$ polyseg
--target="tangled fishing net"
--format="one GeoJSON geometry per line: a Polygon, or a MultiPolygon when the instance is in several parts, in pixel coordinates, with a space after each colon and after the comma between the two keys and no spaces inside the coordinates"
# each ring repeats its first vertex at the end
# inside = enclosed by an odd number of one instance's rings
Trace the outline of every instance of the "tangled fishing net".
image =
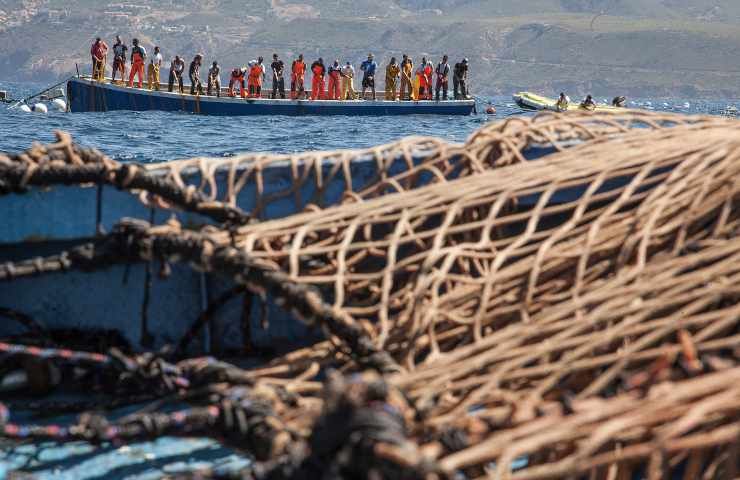
{"type": "MultiPolygon", "coordinates": [[[[740,473],[740,271],[740,124],[730,120],[625,111],[619,114],[550,114],[486,125],[461,146],[425,138],[411,138],[375,149],[281,156],[253,155],[224,159],[196,159],[144,166],[120,164],[61,135],[58,144],[34,147],[19,156],[0,156],[0,194],[64,184],[104,184],[130,191],[151,207],[200,213],[203,225],[186,228],[174,220],[160,226],[129,218],[98,239],[47,257],[0,266],[0,280],[146,262],[181,263],[230,279],[238,291],[271,298],[298,319],[323,329],[327,340],[283,355],[253,369],[210,358],[179,358],[167,354],[72,351],[63,345],[0,343],[6,360],[22,366],[45,394],[53,372],[75,367],[80,387],[92,377],[114,406],[148,400],[189,405],[183,410],[144,411],[114,422],[101,413],[82,413],[74,426],[17,425],[6,408],[0,416],[2,436],[13,441],[48,439],[59,441],[123,442],[166,435],[210,435],[250,455],[255,462],[235,475],[240,478],[382,478],[425,479],[480,478],[523,479],[737,478],[740,473]],[[270,205],[288,199],[300,213],[273,219],[270,205]],[[291,179],[276,186],[270,178],[272,165],[290,165],[291,179]],[[352,160],[371,159],[376,165],[374,177],[360,176],[352,160]],[[548,155],[526,162],[525,153],[539,148],[548,155]],[[240,208],[242,195],[252,196],[254,208],[240,208]]],[[[90,410],[90,405],[54,405],[65,411],[90,410]]],[[[198,478],[219,475],[201,470],[198,478]]]]}

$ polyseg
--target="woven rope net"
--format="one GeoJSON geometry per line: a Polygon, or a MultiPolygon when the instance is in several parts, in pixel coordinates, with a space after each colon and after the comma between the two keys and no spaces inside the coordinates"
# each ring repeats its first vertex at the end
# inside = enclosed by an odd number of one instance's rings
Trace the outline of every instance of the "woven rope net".
{"type": "MultiPolygon", "coordinates": [[[[151,360],[134,362],[124,377],[184,396],[197,386],[210,385],[209,396],[187,395],[194,409],[179,416],[141,417],[116,425],[118,440],[192,431],[227,439],[259,460],[243,478],[493,478],[532,479],[737,478],[740,467],[740,242],[735,234],[740,226],[740,124],[726,119],[629,112],[618,114],[541,115],[532,119],[513,119],[483,127],[462,146],[431,139],[412,138],[374,149],[284,156],[256,155],[217,160],[197,159],[131,168],[74,145],[68,137],[17,156],[0,157],[0,190],[6,193],[54,183],[107,183],[131,191],[149,205],[194,211],[211,217],[212,223],[194,231],[173,222],[156,226],[126,221],[104,239],[51,257],[0,267],[1,280],[74,269],[97,270],[119,262],[180,261],[228,278],[253,294],[269,295],[303,321],[323,326],[328,340],[288,353],[258,368],[242,369],[210,359],[159,359],[172,363],[151,373],[151,360]],[[260,221],[270,202],[293,197],[298,214],[260,221]],[[276,191],[268,183],[270,166],[289,165],[290,182],[276,191]],[[374,161],[374,178],[355,179],[355,160],[374,161]],[[254,208],[242,211],[238,200],[243,191],[254,192],[254,208]],[[323,195],[338,180],[345,192],[335,201],[323,195]],[[189,388],[163,379],[168,371],[186,378],[189,388]],[[548,153],[537,161],[524,160],[535,148],[548,153]],[[300,198],[309,183],[313,197],[300,198]]],[[[87,417],[77,429],[100,441],[109,432],[87,417]]],[[[79,437],[37,429],[37,437],[65,440],[79,437]]],[[[6,422],[5,437],[17,438],[17,426],[6,422]]],[[[5,348],[17,355],[34,355],[35,351],[5,348]]]]}

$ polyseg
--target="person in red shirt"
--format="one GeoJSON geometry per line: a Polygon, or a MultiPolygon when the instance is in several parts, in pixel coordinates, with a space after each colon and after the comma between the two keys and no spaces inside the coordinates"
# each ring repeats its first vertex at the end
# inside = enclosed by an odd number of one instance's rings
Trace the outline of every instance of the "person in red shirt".
{"type": "Polygon", "coordinates": [[[325,85],[324,77],[326,70],[322,58],[320,58],[312,64],[311,68],[313,75],[312,81],[311,98],[312,100],[321,99],[321,100],[325,99],[324,87],[325,85]]]}
{"type": "Polygon", "coordinates": [[[298,58],[292,62],[291,75],[291,93],[290,95],[293,100],[301,96],[305,96],[305,88],[304,83],[305,77],[306,65],[303,59],[303,55],[299,54],[298,58]]]}
{"type": "Polygon", "coordinates": [[[100,82],[104,81],[105,71],[105,62],[108,50],[107,44],[98,36],[91,47],[92,67],[92,78],[100,82]]]}

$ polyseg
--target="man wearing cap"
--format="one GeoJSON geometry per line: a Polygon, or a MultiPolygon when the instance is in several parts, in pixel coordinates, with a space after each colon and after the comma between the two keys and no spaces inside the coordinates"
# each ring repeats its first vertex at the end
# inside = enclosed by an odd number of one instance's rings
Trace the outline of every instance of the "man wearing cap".
{"type": "Polygon", "coordinates": [[[369,87],[372,91],[372,99],[376,101],[376,95],[375,84],[374,79],[377,68],[377,64],[374,60],[374,56],[371,52],[368,56],[367,60],[362,63],[360,69],[364,72],[362,82],[362,94],[361,98],[364,99],[366,90],[369,87]]]}
{"type": "Polygon", "coordinates": [[[460,63],[456,63],[454,69],[453,80],[454,99],[469,99],[467,88],[468,59],[464,58],[460,63]]]}

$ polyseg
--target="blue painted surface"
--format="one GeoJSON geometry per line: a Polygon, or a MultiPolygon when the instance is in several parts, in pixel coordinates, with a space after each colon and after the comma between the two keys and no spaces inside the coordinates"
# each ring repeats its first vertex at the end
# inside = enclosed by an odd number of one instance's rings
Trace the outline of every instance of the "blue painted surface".
{"type": "MultiPolygon", "coordinates": [[[[76,272],[25,279],[2,285],[0,289],[0,306],[24,312],[49,328],[103,328],[120,330],[136,348],[146,348],[143,315],[145,266],[138,265],[127,268],[117,267],[102,272],[88,273],[76,272]]],[[[45,241],[18,246],[25,239],[42,237],[77,241],[92,236],[95,231],[95,188],[65,187],[1,197],[0,206],[11,221],[0,224],[0,259],[30,258],[51,253],[45,241]],[[32,213],[33,222],[24,221],[32,213]]],[[[227,303],[214,317],[211,329],[193,342],[193,353],[207,351],[212,346],[216,351],[251,348],[281,350],[316,338],[319,334],[280,309],[269,299],[265,302],[256,296],[248,308],[241,296],[227,303]]],[[[230,281],[211,275],[203,275],[183,265],[174,265],[171,277],[164,279],[158,277],[158,264],[152,267],[152,287],[146,312],[147,328],[156,348],[177,342],[208,304],[233,286],[230,281]]],[[[345,185],[344,176],[338,176],[318,193],[314,181],[305,182],[298,198],[293,194],[273,200],[260,216],[265,219],[280,218],[300,211],[310,202],[326,207],[337,203],[348,188],[357,191],[376,181],[378,172],[375,158],[359,158],[351,165],[353,185],[345,185]]],[[[149,219],[151,213],[135,196],[106,186],[103,190],[100,216],[103,228],[108,230],[123,217],[149,219]]],[[[265,195],[286,191],[292,183],[292,174],[288,163],[277,163],[263,170],[265,195]]],[[[257,202],[256,185],[250,181],[237,197],[238,206],[250,212],[257,202]]],[[[551,201],[559,203],[576,200],[586,187],[578,186],[558,192],[551,201]]],[[[195,214],[179,212],[176,217],[185,225],[202,224],[208,220],[195,214]]],[[[553,152],[552,147],[532,147],[525,152],[526,158],[537,159],[553,152]]],[[[389,173],[393,175],[408,168],[403,158],[390,159],[389,173]]],[[[10,322],[1,322],[0,335],[20,333],[23,329],[10,322]]],[[[165,222],[173,213],[166,211],[155,211],[155,223],[165,222]]],[[[221,170],[216,176],[220,191],[224,190],[227,173],[221,170]]],[[[194,173],[185,177],[187,183],[200,184],[200,174],[194,173]]],[[[538,196],[520,198],[522,205],[536,203],[538,196]]],[[[323,165],[322,172],[325,179],[332,165],[323,165]]],[[[607,184],[605,190],[619,185],[607,184]]]]}
{"type": "MultiPolygon", "coordinates": [[[[4,479],[9,472],[19,471],[29,474],[36,480],[79,480],[156,479],[186,471],[209,467],[220,473],[230,472],[249,466],[249,459],[215,441],[204,438],[184,438],[162,437],[152,441],[140,441],[122,445],[104,444],[96,446],[83,442],[60,444],[53,442],[39,442],[14,446],[0,451],[0,479],[4,479]]],[[[10,421],[28,424],[47,424],[70,425],[75,422],[75,415],[65,415],[41,419],[34,418],[29,412],[14,410],[10,421]]],[[[117,419],[143,406],[138,405],[116,410],[109,415],[109,419],[117,419]]]]}
{"type": "Polygon", "coordinates": [[[68,81],[67,92],[71,112],[103,112],[115,110],[144,111],[153,110],[186,112],[207,115],[235,116],[256,115],[284,115],[288,116],[319,115],[385,116],[390,115],[471,115],[475,109],[475,100],[399,102],[391,101],[345,101],[325,100],[319,101],[270,99],[249,99],[190,95],[164,91],[154,92],[148,90],[100,83],[81,78],[75,78],[68,81]]]}
{"type": "MultiPolygon", "coordinates": [[[[75,272],[24,279],[2,285],[0,289],[0,306],[25,313],[49,328],[94,328],[117,329],[137,348],[150,348],[142,342],[146,337],[143,326],[144,280],[145,266],[138,265],[127,268],[117,267],[101,272],[89,273],[75,272]]],[[[110,187],[103,187],[99,213],[97,209],[97,188],[71,187],[55,187],[50,189],[32,190],[26,194],[0,196],[0,205],[8,220],[0,225],[0,261],[34,257],[56,253],[46,239],[81,241],[93,236],[96,230],[96,217],[100,217],[102,228],[107,231],[124,216],[149,220],[152,211],[140,203],[135,195],[110,187]],[[36,239],[34,243],[20,244],[29,239],[36,239]]],[[[257,349],[281,349],[317,338],[319,334],[280,309],[269,299],[265,302],[255,297],[246,315],[243,298],[239,297],[226,304],[213,319],[212,330],[193,342],[194,352],[206,351],[211,344],[217,350],[243,349],[247,345],[257,349]]],[[[146,309],[147,331],[153,338],[155,348],[177,342],[206,306],[234,285],[216,276],[200,274],[183,265],[175,265],[171,277],[163,280],[157,276],[158,265],[154,265],[148,305],[146,309]]],[[[319,191],[313,178],[305,182],[298,195],[291,194],[273,199],[259,216],[263,219],[281,218],[303,210],[310,203],[325,207],[337,204],[347,190],[358,191],[376,182],[378,177],[378,160],[370,155],[354,159],[350,167],[352,186],[346,183],[344,175],[338,175],[319,191]]],[[[264,188],[263,199],[291,189],[293,176],[289,162],[278,162],[262,170],[264,188]]],[[[238,194],[236,203],[247,212],[253,210],[258,201],[256,184],[250,180],[238,194]]],[[[384,159],[390,176],[404,171],[409,167],[403,157],[384,159]]],[[[183,225],[206,224],[208,218],[179,211],[176,216],[183,225]]],[[[0,322],[0,336],[23,332],[22,328],[11,322],[0,322]]],[[[220,192],[225,191],[228,172],[221,169],[214,175],[220,192]]],[[[173,215],[170,211],[154,210],[154,223],[163,223],[173,215]]],[[[200,173],[194,171],[183,177],[188,184],[198,185],[201,181],[200,173]]],[[[322,178],[327,179],[334,165],[323,164],[322,178]]],[[[421,151],[415,162],[424,161],[421,151]]],[[[422,184],[432,178],[421,178],[422,184]]]]}

